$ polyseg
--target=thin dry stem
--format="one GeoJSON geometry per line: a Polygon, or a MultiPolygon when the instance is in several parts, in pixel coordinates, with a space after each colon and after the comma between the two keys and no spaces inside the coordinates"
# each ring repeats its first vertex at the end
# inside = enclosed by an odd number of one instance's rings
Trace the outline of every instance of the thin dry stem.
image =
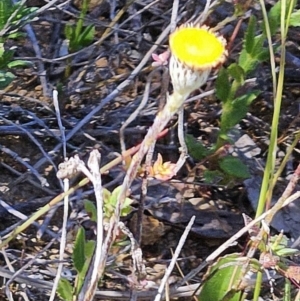
{"type": "Polygon", "coordinates": [[[97,237],[96,250],[95,250],[92,262],[89,267],[89,271],[88,272],[80,293],[78,297],[78,301],[83,300],[92,300],[95,294],[97,287],[98,282],[102,275],[103,274],[98,274],[98,268],[101,264],[103,237],[103,194],[101,177],[99,165],[100,159],[100,154],[97,150],[93,150],[90,155],[88,163],[89,168],[91,172],[89,177],[93,185],[96,198],[97,208],[97,237]],[[91,274],[91,277],[88,276],[91,274]]]}
{"type": "Polygon", "coordinates": [[[60,131],[61,138],[63,151],[63,156],[65,159],[67,155],[66,152],[66,141],[65,132],[65,128],[62,123],[61,118],[60,110],[59,105],[58,96],[58,92],[57,90],[53,90],[52,94],[54,107],[55,108],[56,116],[58,124],[60,131]]]}
{"type": "MultiPolygon", "coordinates": [[[[165,127],[174,114],[178,112],[182,105],[185,99],[178,93],[174,93],[168,97],[167,103],[162,111],[158,113],[151,128],[149,130],[143,141],[139,150],[133,157],[123,182],[121,191],[120,191],[117,202],[115,212],[110,222],[110,226],[108,230],[106,239],[103,248],[103,256],[106,257],[110,248],[112,244],[115,239],[117,231],[117,226],[119,222],[120,215],[120,211],[125,199],[129,189],[133,181],[136,176],[138,169],[144,157],[155,142],[159,134],[165,127]]],[[[102,275],[105,265],[101,265],[103,266],[99,267],[98,273],[102,275]]],[[[105,258],[103,258],[103,262],[106,262],[105,258]]]]}
{"type": "MultiPolygon", "coordinates": [[[[53,301],[55,297],[61,274],[63,267],[63,262],[66,243],[67,232],[67,228],[69,201],[69,197],[67,194],[64,198],[64,210],[63,221],[61,237],[60,246],[59,258],[60,262],[58,266],[57,273],[54,282],[49,300],[49,301],[53,301]]],[[[65,192],[69,190],[69,179],[65,178],[67,179],[64,179],[64,190],[65,192]]]]}
{"type": "Polygon", "coordinates": [[[174,267],[176,263],[176,261],[179,256],[181,250],[185,242],[190,231],[195,220],[195,216],[192,216],[190,220],[190,221],[185,229],[184,233],[183,233],[177,246],[169,266],[167,269],[165,274],[162,280],[161,279],[161,284],[158,290],[158,294],[156,296],[154,301],[160,301],[163,296],[163,290],[167,282],[168,278],[169,278],[174,267]]]}

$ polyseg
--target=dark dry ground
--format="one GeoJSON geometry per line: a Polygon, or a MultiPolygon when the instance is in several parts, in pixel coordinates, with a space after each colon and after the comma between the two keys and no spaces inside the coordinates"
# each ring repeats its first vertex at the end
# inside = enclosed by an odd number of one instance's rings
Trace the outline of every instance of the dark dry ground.
{"type": "MultiPolygon", "coordinates": [[[[38,20],[29,24],[35,33],[44,60],[38,60],[29,35],[17,41],[7,41],[7,46],[18,45],[16,55],[32,60],[34,67],[16,71],[17,78],[0,96],[0,187],[1,199],[27,215],[31,214],[63,190],[55,175],[58,164],[63,161],[61,141],[51,97],[52,87],[58,87],[61,114],[67,137],[74,127],[78,126],[76,131],[68,138],[67,157],[77,154],[86,161],[92,148],[98,148],[102,155],[101,165],[108,163],[120,152],[119,131],[122,124],[140,103],[151,68],[151,58],[131,81],[117,93],[118,85],[124,82],[146,54],[170,21],[172,1],[159,1],[125,23],[123,23],[153,1],[134,1],[118,20],[116,29],[98,45],[84,48],[79,54],[70,58],[57,60],[59,51],[64,38],[64,23],[77,20],[78,12],[77,7],[73,5],[46,11],[40,15],[38,20]],[[47,180],[49,186],[42,186],[38,178],[29,172],[25,162],[41,176],[47,180]],[[41,86],[43,70],[46,72],[46,86],[41,86]],[[111,94],[115,93],[103,108],[99,107],[111,94]],[[65,74],[67,64],[71,65],[70,75],[65,74]],[[94,108],[99,108],[92,117],[88,115],[94,108]],[[86,120],[82,126],[78,125],[81,120],[86,120]]],[[[142,244],[149,279],[155,283],[161,279],[171,255],[170,248],[175,248],[182,232],[191,215],[196,215],[196,223],[181,253],[180,267],[185,275],[195,267],[219,245],[243,226],[241,212],[254,215],[242,181],[237,180],[229,185],[203,185],[203,168],[210,168],[190,159],[173,182],[164,184],[160,183],[149,189],[142,244]]],[[[255,159],[265,161],[272,114],[272,84],[268,63],[257,67],[253,88],[259,88],[262,92],[252,105],[249,113],[239,126],[239,135],[247,133],[261,151],[255,159]]],[[[220,117],[220,105],[214,95],[188,103],[185,108],[186,132],[201,140],[208,146],[213,144],[220,117]]],[[[300,66],[291,61],[287,63],[278,152],[282,155],[285,151],[299,125],[299,98],[300,66]]],[[[141,142],[157,111],[163,104],[167,90],[172,90],[161,71],[153,77],[148,104],[139,115],[126,129],[125,138],[127,149],[141,142]]],[[[35,240],[37,228],[31,226],[28,231],[10,244],[6,251],[17,270],[51,240],[46,233],[40,241],[35,240]]],[[[110,14],[114,17],[116,12],[124,7],[124,1],[118,1],[115,11],[111,13],[108,2],[98,0],[98,5],[89,12],[86,22],[96,24],[95,41],[99,41],[110,24],[110,14]]],[[[131,263],[128,258],[119,256],[116,260],[120,266],[109,269],[103,288],[129,291],[128,276],[131,263]]],[[[156,151],[161,153],[165,160],[176,161],[178,157],[178,144],[176,136],[176,117],[170,125],[170,133],[158,141],[156,151]]],[[[180,1],[179,24],[186,22],[203,10],[203,2],[196,1],[180,1]]],[[[56,271],[49,264],[36,262],[26,270],[51,282],[56,271]]],[[[212,27],[232,14],[232,4],[227,3],[220,6],[205,22],[212,27]]],[[[43,291],[14,285],[14,297],[19,300],[22,291],[26,291],[32,300],[47,300],[43,291]]],[[[299,57],[299,31],[292,28],[289,35],[288,50],[290,54],[299,57]]],[[[125,172],[118,166],[102,177],[105,185],[111,184],[109,189],[120,184],[122,177],[112,184],[110,183],[125,172]]],[[[79,200],[83,198],[94,199],[91,186],[87,185],[75,193],[73,201],[79,211],[79,200]]],[[[236,59],[241,46],[241,39],[246,27],[245,23],[238,34],[229,55],[228,63],[236,59]]],[[[19,220],[9,214],[0,206],[1,232],[19,220]]],[[[298,150],[296,149],[277,190],[279,195],[286,184],[285,177],[298,163],[298,150]]],[[[61,210],[57,210],[50,223],[50,228],[56,232],[61,226],[61,210]]],[[[222,33],[230,39],[237,21],[233,21],[222,29],[222,33]]],[[[45,259],[57,259],[57,244],[41,256],[45,259]]],[[[254,166],[250,171],[257,184],[253,189],[258,191],[261,172],[254,166]]],[[[154,52],[160,53],[167,49],[167,37],[154,52]]],[[[215,82],[211,81],[200,91],[196,91],[195,95],[213,88],[215,82]]],[[[135,217],[129,216],[128,224],[133,230],[135,217]]],[[[138,204],[139,190],[133,189],[132,194],[138,204]]],[[[72,180],[71,185],[78,184],[80,176],[72,180]]],[[[176,282],[180,274],[177,269],[173,276],[176,282]]],[[[241,251],[244,240],[235,251],[241,251]]],[[[1,256],[1,267],[6,266],[1,256]]],[[[106,297],[112,301],[117,297],[106,297]]],[[[297,219],[293,222],[296,229],[297,219]]],[[[259,11],[252,11],[259,16],[259,11]]],[[[194,278],[195,283],[201,278],[194,278]]],[[[37,4],[29,1],[32,6],[37,4]]]]}

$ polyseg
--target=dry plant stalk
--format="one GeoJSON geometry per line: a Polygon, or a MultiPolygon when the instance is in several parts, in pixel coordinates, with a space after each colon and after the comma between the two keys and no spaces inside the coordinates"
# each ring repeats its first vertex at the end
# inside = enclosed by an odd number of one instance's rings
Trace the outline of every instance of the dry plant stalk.
{"type": "MultiPolygon", "coordinates": [[[[120,210],[130,187],[135,177],[143,159],[148,152],[154,145],[159,134],[165,127],[173,116],[179,112],[190,93],[204,84],[207,80],[211,70],[224,62],[227,54],[225,40],[214,33],[207,27],[199,27],[192,24],[187,24],[180,27],[170,35],[170,47],[171,53],[170,66],[170,73],[174,89],[173,94],[167,96],[167,102],[164,108],[157,115],[152,125],[144,139],[139,150],[133,157],[123,182],[122,188],[119,194],[115,212],[111,220],[103,250],[103,254],[105,254],[115,239],[120,214],[120,210]]],[[[177,172],[186,159],[182,157],[177,163],[177,172]]],[[[99,275],[103,272],[99,270],[99,275]]]]}

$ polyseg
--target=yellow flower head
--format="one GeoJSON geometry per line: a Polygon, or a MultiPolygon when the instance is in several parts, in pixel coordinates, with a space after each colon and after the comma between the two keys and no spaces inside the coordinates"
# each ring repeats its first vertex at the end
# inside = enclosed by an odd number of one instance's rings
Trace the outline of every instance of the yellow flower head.
{"type": "Polygon", "coordinates": [[[170,35],[170,48],[173,56],[186,66],[195,70],[200,70],[211,69],[224,62],[227,54],[226,48],[226,41],[211,31],[206,26],[198,27],[194,27],[189,24],[180,27],[170,35]]]}
{"type": "Polygon", "coordinates": [[[185,98],[193,91],[203,85],[207,80],[212,68],[216,67],[224,62],[227,56],[226,43],[225,39],[216,35],[207,26],[198,27],[191,24],[185,24],[174,31],[170,36],[169,42],[171,54],[170,63],[170,73],[172,80],[174,91],[175,92],[185,98]]]}

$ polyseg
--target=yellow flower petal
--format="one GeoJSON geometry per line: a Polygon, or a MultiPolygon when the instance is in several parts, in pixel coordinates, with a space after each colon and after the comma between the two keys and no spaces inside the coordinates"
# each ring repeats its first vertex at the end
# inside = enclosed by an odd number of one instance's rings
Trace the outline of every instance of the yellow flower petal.
{"type": "Polygon", "coordinates": [[[218,36],[210,30],[207,26],[198,27],[191,24],[185,24],[174,31],[170,36],[169,42],[171,53],[169,68],[175,94],[179,98],[186,99],[191,92],[205,84],[212,68],[216,67],[224,62],[227,55],[226,42],[223,38],[218,36]]]}
{"type": "Polygon", "coordinates": [[[170,47],[172,55],[178,60],[186,66],[195,70],[203,70],[212,68],[224,62],[227,54],[226,48],[226,41],[222,37],[218,37],[215,33],[211,32],[207,27],[194,27],[188,24],[180,27],[170,35],[170,47]]]}

